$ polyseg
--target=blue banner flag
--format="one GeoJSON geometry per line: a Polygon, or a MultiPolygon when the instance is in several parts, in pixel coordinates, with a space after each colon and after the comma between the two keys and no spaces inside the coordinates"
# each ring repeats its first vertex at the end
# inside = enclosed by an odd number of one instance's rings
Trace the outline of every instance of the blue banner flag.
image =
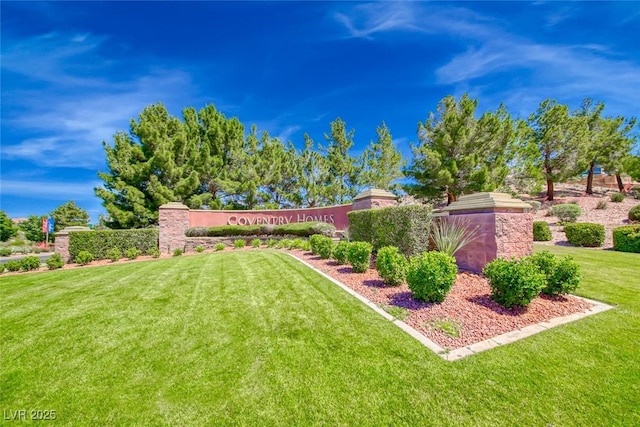
{"type": "Polygon", "coordinates": [[[55,226],[55,222],[53,218],[49,218],[48,221],[48,232],[53,234],[55,226]]]}

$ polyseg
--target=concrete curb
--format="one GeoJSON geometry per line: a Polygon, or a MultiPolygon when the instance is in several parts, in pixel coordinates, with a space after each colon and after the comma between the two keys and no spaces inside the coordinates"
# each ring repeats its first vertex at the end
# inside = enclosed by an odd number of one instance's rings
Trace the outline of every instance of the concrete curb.
{"type": "Polygon", "coordinates": [[[291,254],[286,254],[313,270],[365,304],[383,317],[391,322],[445,360],[451,362],[475,354],[501,346],[506,345],[552,328],[561,325],[615,308],[602,302],[572,295],[577,298],[588,302],[594,306],[584,311],[527,326],[523,328],[505,333],[489,339],[449,351],[434,342],[417,330],[404,322],[394,317],[366,298],[332,277],[314,267],[305,261],[291,254]]]}

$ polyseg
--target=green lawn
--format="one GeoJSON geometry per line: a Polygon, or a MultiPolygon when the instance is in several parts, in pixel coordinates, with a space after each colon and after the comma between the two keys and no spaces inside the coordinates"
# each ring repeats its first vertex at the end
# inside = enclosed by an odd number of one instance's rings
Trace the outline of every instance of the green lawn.
{"type": "Polygon", "coordinates": [[[22,409],[57,410],[57,425],[488,425],[586,425],[640,425],[640,255],[581,249],[551,248],[556,253],[571,253],[583,267],[585,279],[578,294],[618,306],[613,310],[451,363],[443,360],[352,297],[284,253],[266,250],[229,252],[0,278],[0,408],[7,412],[22,409]]]}

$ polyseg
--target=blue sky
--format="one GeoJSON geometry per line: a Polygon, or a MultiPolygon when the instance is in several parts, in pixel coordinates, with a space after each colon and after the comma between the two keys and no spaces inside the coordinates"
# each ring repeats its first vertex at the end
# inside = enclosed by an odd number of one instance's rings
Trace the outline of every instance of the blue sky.
{"type": "Polygon", "coordinates": [[[640,45],[637,40],[640,23],[640,2],[534,2],[275,2],[101,2],[1,2],[1,155],[0,208],[13,217],[45,214],[70,199],[88,211],[95,222],[103,210],[92,189],[100,183],[96,172],[106,170],[102,141],[111,142],[114,132],[128,129],[129,123],[147,105],[161,101],[176,116],[187,106],[199,108],[211,103],[228,116],[237,116],[247,127],[253,124],[302,148],[305,131],[318,143],[334,118],[341,117],[355,133],[356,155],[375,137],[375,129],[384,119],[401,151],[409,157],[409,143],[416,140],[417,122],[424,121],[443,96],[468,92],[479,101],[479,112],[496,109],[502,101],[514,116],[526,117],[547,97],[577,108],[586,96],[606,103],[606,115],[637,116],[640,104],[640,45]]]}

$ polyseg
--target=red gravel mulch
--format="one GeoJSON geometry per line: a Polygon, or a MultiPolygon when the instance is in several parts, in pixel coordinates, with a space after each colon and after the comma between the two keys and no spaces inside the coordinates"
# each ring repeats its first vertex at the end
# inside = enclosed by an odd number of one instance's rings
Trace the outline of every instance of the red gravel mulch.
{"type": "Polygon", "coordinates": [[[444,302],[439,304],[425,303],[413,299],[411,292],[406,284],[396,287],[386,286],[373,267],[364,273],[353,273],[349,265],[337,265],[335,261],[323,260],[309,252],[297,250],[289,252],[331,277],[339,281],[376,304],[401,307],[408,310],[408,315],[402,320],[442,347],[452,349],[463,347],[533,324],[583,311],[593,305],[569,295],[557,297],[541,296],[533,300],[527,308],[505,309],[490,298],[490,287],[486,278],[481,275],[464,272],[458,274],[456,281],[444,302]],[[459,327],[459,337],[455,338],[433,326],[433,321],[454,321],[459,327]]]}

